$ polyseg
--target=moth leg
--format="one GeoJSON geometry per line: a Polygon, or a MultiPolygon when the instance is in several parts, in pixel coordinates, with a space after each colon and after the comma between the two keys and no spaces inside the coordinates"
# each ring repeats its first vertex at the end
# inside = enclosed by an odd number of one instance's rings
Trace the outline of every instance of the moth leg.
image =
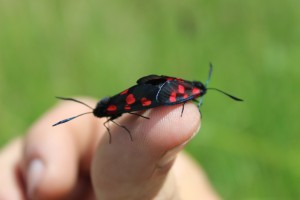
{"type": "Polygon", "coordinates": [[[196,99],[191,100],[197,103],[197,106],[200,114],[201,120],[202,118],[202,113],[200,109],[201,104],[202,106],[203,101],[201,98],[199,102],[197,99],[196,99]]]}
{"type": "Polygon", "coordinates": [[[182,105],[181,116],[182,117],[184,109],[184,107],[186,102],[185,101],[182,105]]]}
{"type": "Polygon", "coordinates": [[[109,127],[105,124],[110,123],[108,122],[112,120],[109,119],[108,120],[103,123],[103,124],[107,130],[109,134],[109,144],[111,144],[112,138],[111,133],[109,127]]]}
{"type": "Polygon", "coordinates": [[[139,113],[127,112],[130,114],[135,115],[141,117],[145,119],[149,119],[151,118],[138,114],[139,113]]]}
{"type": "Polygon", "coordinates": [[[125,126],[120,124],[115,121],[114,122],[111,118],[111,120],[108,120],[119,126],[120,127],[121,127],[126,130],[129,134],[131,141],[133,141],[133,140],[132,136],[130,132],[125,126]]]}
{"type": "Polygon", "coordinates": [[[200,108],[203,103],[203,97],[201,97],[198,103],[198,107],[200,111],[200,108]]]}

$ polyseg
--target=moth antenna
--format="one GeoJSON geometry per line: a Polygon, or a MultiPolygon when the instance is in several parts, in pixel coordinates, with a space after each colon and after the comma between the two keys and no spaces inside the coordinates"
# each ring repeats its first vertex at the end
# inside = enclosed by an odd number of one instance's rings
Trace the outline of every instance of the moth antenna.
{"type": "Polygon", "coordinates": [[[93,110],[95,109],[85,103],[78,100],[72,98],[60,97],[55,97],[62,100],[72,101],[82,104],[91,109],[93,110]]]}
{"type": "MultiPolygon", "coordinates": [[[[211,62],[209,64],[209,72],[208,77],[205,83],[205,87],[207,87],[208,84],[211,78],[211,77],[213,70],[213,66],[211,62]]],[[[202,106],[203,101],[203,97],[201,97],[198,104],[198,108],[200,109],[201,104],[202,106]]]]}
{"type": "Polygon", "coordinates": [[[244,101],[242,99],[238,98],[223,91],[216,88],[206,88],[209,90],[215,90],[220,92],[224,94],[232,99],[236,101],[244,101]]]}
{"type": "Polygon", "coordinates": [[[68,118],[60,121],[52,125],[52,126],[56,126],[67,122],[72,120],[83,115],[90,114],[94,112],[87,112],[85,113],[79,114],[79,115],[68,118]]]}
{"type": "Polygon", "coordinates": [[[205,85],[207,88],[208,82],[209,82],[213,71],[213,67],[212,63],[209,63],[210,68],[209,66],[209,72],[208,77],[206,81],[205,85]]]}

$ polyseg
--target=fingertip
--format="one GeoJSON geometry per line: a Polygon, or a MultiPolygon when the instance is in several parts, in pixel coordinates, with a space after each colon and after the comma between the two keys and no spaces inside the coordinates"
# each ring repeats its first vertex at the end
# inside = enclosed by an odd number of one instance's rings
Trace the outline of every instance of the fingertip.
{"type": "MultiPolygon", "coordinates": [[[[81,113],[86,112],[86,107],[72,102],[61,102],[37,121],[28,132],[25,139],[25,145],[22,164],[23,172],[27,186],[26,190],[31,199],[59,199],[69,194],[75,187],[79,173],[85,173],[90,170],[93,151],[98,141],[101,136],[98,124],[100,122],[91,115],[86,116],[74,121],[55,127],[51,126],[56,120],[81,113]]],[[[95,101],[89,98],[82,98],[85,103],[93,105],[95,101]]]]}
{"type": "Polygon", "coordinates": [[[26,190],[27,196],[31,199],[52,199],[61,198],[68,194],[74,186],[76,181],[77,171],[77,160],[76,151],[68,141],[63,138],[59,137],[62,141],[55,139],[55,133],[52,137],[44,138],[45,139],[42,144],[31,141],[26,148],[24,153],[25,161],[24,171],[27,188],[26,186],[26,190]]]}
{"type": "Polygon", "coordinates": [[[153,143],[153,144],[161,146],[167,150],[180,145],[185,144],[197,134],[200,128],[200,113],[195,105],[191,103],[188,103],[184,105],[184,111],[181,117],[182,105],[165,106],[155,109],[150,110],[150,115],[151,121],[145,123],[143,128],[149,131],[145,136],[148,143],[153,143]]]}
{"type": "Polygon", "coordinates": [[[117,119],[119,124],[126,126],[133,136],[133,143],[130,139],[127,132],[120,127],[116,126],[110,126],[110,130],[112,134],[112,142],[110,145],[107,140],[102,140],[98,147],[93,161],[92,174],[92,178],[97,196],[100,198],[117,198],[121,199],[125,196],[138,200],[137,196],[149,198],[152,198],[162,186],[170,168],[177,154],[196,133],[200,125],[200,117],[199,112],[195,105],[188,103],[185,106],[183,115],[181,117],[182,105],[168,106],[163,106],[138,113],[150,118],[150,119],[125,114],[121,117],[117,119]],[[147,191],[146,195],[143,191],[147,191]]]}
{"type": "Polygon", "coordinates": [[[186,145],[199,131],[201,123],[201,118],[200,113],[196,106],[191,103],[185,104],[183,115],[181,116],[182,109],[182,105],[178,105],[167,107],[163,107],[155,112],[151,118],[158,121],[154,124],[150,133],[148,133],[148,141],[151,145],[153,154],[157,154],[159,157],[156,163],[156,169],[155,173],[160,174],[167,173],[177,156],[177,155],[186,145]]]}

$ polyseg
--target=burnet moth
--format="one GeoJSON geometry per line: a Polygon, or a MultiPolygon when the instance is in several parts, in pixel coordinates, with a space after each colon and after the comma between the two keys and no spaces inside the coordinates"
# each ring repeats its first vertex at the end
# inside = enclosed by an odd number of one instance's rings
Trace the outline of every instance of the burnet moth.
{"type": "Polygon", "coordinates": [[[111,133],[107,123],[112,122],[127,131],[132,141],[133,141],[131,133],[125,126],[118,123],[114,120],[126,113],[138,116],[149,120],[149,118],[134,112],[136,111],[140,111],[160,106],[166,106],[178,104],[183,104],[181,115],[182,116],[184,109],[184,104],[191,100],[198,102],[199,111],[203,100],[203,95],[205,95],[208,90],[215,90],[222,93],[236,101],[244,101],[241,99],[233,96],[223,91],[216,88],[208,88],[207,86],[212,74],[212,66],[210,63],[210,66],[208,78],[205,84],[199,81],[190,81],[179,78],[161,75],[148,75],[137,80],[137,84],[111,97],[106,97],[100,100],[94,108],[81,101],[72,98],[58,97],[58,99],[72,101],[82,104],[91,109],[92,111],[83,113],[60,121],[52,125],[55,126],[65,123],[83,115],[89,114],[93,113],[95,117],[107,117],[107,121],[103,124],[106,128],[109,134],[109,141],[111,144],[111,133]],[[201,97],[199,101],[195,100],[200,97],[201,97]]]}

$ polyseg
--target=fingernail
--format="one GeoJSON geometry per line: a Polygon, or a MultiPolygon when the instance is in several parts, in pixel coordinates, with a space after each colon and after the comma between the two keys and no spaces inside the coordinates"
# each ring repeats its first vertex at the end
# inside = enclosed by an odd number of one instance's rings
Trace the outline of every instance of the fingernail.
{"type": "Polygon", "coordinates": [[[163,167],[167,165],[169,163],[175,159],[179,151],[181,151],[184,147],[188,141],[185,142],[177,146],[172,149],[171,149],[165,153],[158,163],[157,162],[158,167],[163,167]]]}
{"type": "Polygon", "coordinates": [[[28,167],[27,176],[27,194],[30,199],[32,199],[34,195],[36,189],[41,180],[45,168],[44,164],[41,160],[37,159],[35,159],[31,161],[28,167]]]}

